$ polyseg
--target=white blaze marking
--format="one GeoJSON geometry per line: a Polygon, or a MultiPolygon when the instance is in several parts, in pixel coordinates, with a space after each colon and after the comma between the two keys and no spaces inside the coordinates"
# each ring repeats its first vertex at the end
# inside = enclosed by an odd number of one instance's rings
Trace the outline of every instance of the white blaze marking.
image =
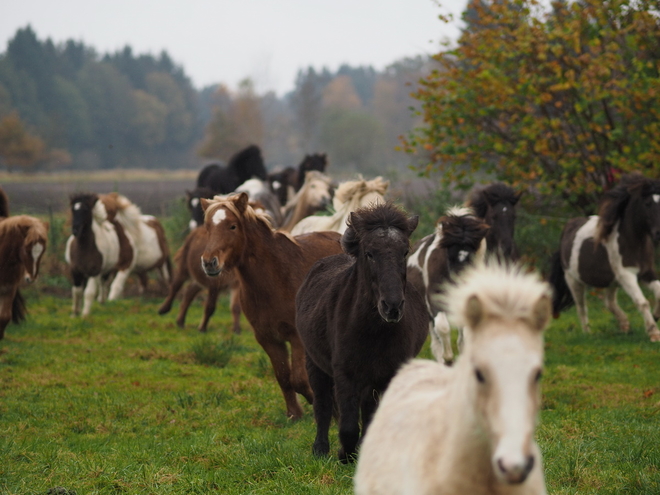
{"type": "Polygon", "coordinates": [[[73,205],[73,210],[79,210],[82,206],[80,202],[78,202],[73,205]]]}
{"type": "Polygon", "coordinates": [[[658,203],[659,201],[660,203],[660,194],[654,194],[653,197],[654,202],[658,203]]]}
{"type": "Polygon", "coordinates": [[[197,222],[195,220],[191,219],[189,223],[189,228],[190,230],[194,230],[197,226],[197,222]]]}
{"type": "Polygon", "coordinates": [[[278,181],[273,181],[272,186],[274,190],[279,190],[282,186],[282,184],[278,181]]]}
{"type": "Polygon", "coordinates": [[[502,209],[503,212],[507,211],[507,207],[503,207],[503,211],[502,209]]]}
{"type": "Polygon", "coordinates": [[[198,206],[200,202],[199,199],[200,198],[192,198],[190,202],[190,203],[193,208],[198,206]]]}
{"type": "Polygon", "coordinates": [[[469,254],[469,252],[464,250],[460,250],[462,251],[459,251],[459,254],[458,258],[461,263],[465,261],[469,254]]]}
{"type": "Polygon", "coordinates": [[[44,245],[41,243],[35,243],[32,248],[31,254],[32,254],[33,261],[34,265],[33,270],[33,274],[36,275],[37,269],[37,264],[39,260],[39,258],[44,251],[44,245]]]}
{"type": "Polygon", "coordinates": [[[213,214],[212,219],[213,223],[216,225],[220,224],[226,217],[226,211],[222,208],[220,208],[213,214]]]}

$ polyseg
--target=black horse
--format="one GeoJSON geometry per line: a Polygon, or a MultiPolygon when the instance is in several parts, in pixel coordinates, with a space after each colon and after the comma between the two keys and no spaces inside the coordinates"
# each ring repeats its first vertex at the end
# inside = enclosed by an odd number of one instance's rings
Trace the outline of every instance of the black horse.
{"type": "Polygon", "coordinates": [[[199,173],[196,186],[199,188],[205,187],[210,189],[216,194],[228,194],[233,192],[242,184],[249,179],[255,177],[265,181],[267,178],[267,174],[260,148],[255,145],[251,145],[233,155],[226,167],[216,163],[210,164],[204,167],[199,173]]]}
{"type": "Polygon", "coordinates": [[[514,234],[516,215],[516,206],[522,193],[517,193],[509,186],[500,182],[495,182],[483,188],[474,189],[468,198],[467,205],[473,209],[476,216],[484,220],[490,227],[486,236],[488,253],[504,259],[515,261],[519,257],[517,248],[514,241],[514,234]]]}
{"type": "Polygon", "coordinates": [[[422,297],[406,278],[406,258],[410,247],[409,238],[419,222],[417,216],[409,218],[404,212],[390,203],[356,210],[350,216],[349,225],[342,238],[342,247],[346,254],[330,256],[315,263],[299,290],[296,299],[296,326],[305,347],[307,369],[314,396],[313,407],[318,430],[312,451],[317,455],[326,455],[329,451],[328,431],[336,404],[339,415],[340,460],[345,463],[353,460],[360,436],[359,420],[361,416],[364,434],[377,407],[379,398],[400,366],[419,352],[428,334],[428,314],[422,297]]]}
{"type": "Polygon", "coordinates": [[[304,183],[306,174],[309,171],[315,170],[324,173],[327,166],[327,154],[316,153],[311,155],[307,154],[297,168],[289,167],[279,171],[273,172],[268,175],[268,181],[272,190],[278,197],[281,204],[285,205],[295,192],[298,192],[304,183]]]}

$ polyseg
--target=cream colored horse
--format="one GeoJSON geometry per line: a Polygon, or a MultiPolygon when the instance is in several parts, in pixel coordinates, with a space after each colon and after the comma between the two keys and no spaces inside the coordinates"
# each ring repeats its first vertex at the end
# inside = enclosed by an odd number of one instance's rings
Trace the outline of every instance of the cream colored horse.
{"type": "Polygon", "coordinates": [[[465,346],[454,367],[450,368],[433,361],[415,360],[404,366],[389,385],[360,448],[355,480],[356,495],[456,495],[532,495],[546,494],[540,450],[533,438],[540,401],[540,380],[543,363],[543,332],[551,313],[549,287],[535,275],[523,273],[522,269],[480,265],[466,270],[457,285],[449,288],[444,298],[453,322],[465,328],[465,346]]]}
{"type": "Polygon", "coordinates": [[[379,176],[372,180],[368,181],[360,177],[358,180],[342,182],[338,187],[333,198],[334,214],[330,216],[313,216],[305,217],[296,224],[291,232],[292,236],[309,232],[320,231],[335,231],[343,234],[347,227],[346,221],[351,213],[359,208],[385,202],[384,196],[390,183],[379,176]]]}
{"type": "Polygon", "coordinates": [[[308,171],[305,176],[305,180],[301,188],[291,200],[282,208],[282,212],[284,219],[283,224],[279,230],[290,232],[293,227],[302,219],[326,208],[332,202],[333,190],[332,180],[329,176],[317,171],[308,171]]]}

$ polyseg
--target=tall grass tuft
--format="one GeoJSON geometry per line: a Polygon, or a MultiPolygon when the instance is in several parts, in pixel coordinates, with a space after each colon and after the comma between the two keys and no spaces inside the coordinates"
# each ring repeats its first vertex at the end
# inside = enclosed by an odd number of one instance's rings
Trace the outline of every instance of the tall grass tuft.
{"type": "Polygon", "coordinates": [[[195,362],[200,364],[222,368],[226,367],[235,353],[241,349],[240,345],[233,337],[215,342],[214,339],[208,336],[204,336],[193,343],[191,347],[191,351],[195,362]]]}

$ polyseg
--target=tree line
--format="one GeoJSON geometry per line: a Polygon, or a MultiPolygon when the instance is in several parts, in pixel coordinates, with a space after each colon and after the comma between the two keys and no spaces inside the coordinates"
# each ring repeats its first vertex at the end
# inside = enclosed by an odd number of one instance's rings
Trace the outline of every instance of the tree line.
{"type": "Polygon", "coordinates": [[[410,162],[410,158],[396,150],[400,136],[413,129],[415,118],[410,111],[412,86],[428,69],[430,61],[422,57],[400,60],[381,72],[369,67],[342,66],[335,72],[310,68],[300,70],[293,91],[281,98],[273,93],[257,94],[251,80],[245,79],[235,91],[220,83],[197,91],[181,67],[164,50],[159,56],[135,54],[130,46],[114,53],[99,55],[93,48],[72,39],[56,45],[51,39],[40,40],[32,27],[18,29],[0,58],[0,167],[11,170],[103,169],[122,168],[176,168],[197,167],[204,160],[225,160],[247,144],[259,144],[269,165],[294,165],[307,152],[327,152],[334,169],[369,172],[403,168],[410,162]]]}

